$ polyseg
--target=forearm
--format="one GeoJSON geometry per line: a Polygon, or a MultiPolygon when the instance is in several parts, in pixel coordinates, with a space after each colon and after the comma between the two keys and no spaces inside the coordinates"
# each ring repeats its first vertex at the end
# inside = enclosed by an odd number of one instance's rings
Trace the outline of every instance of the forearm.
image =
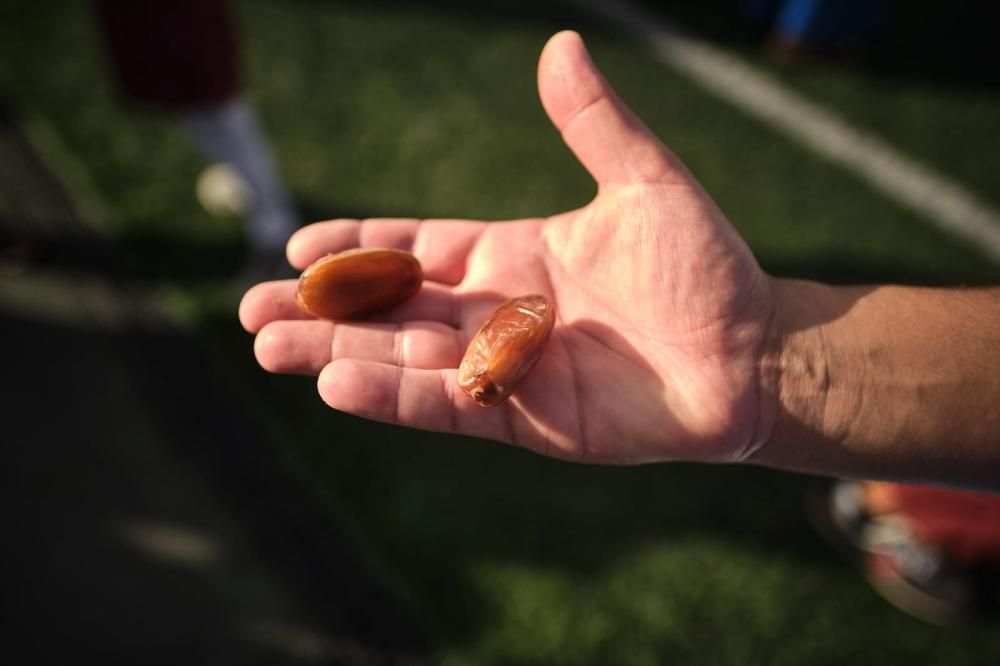
{"type": "Polygon", "coordinates": [[[763,370],[778,406],[772,438],[753,459],[755,463],[795,470],[843,476],[929,482],[1000,489],[1000,289],[929,289],[891,286],[871,287],[833,287],[812,282],[773,280],[776,308],[772,342],[763,370]]]}

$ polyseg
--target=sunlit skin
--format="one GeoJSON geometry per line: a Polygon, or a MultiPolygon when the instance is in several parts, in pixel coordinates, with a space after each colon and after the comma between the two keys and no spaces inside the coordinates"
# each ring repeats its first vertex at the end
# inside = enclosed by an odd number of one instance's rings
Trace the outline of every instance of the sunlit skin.
{"type": "Polygon", "coordinates": [[[414,251],[428,279],[418,297],[387,315],[388,324],[332,323],[305,319],[294,305],[294,281],[260,284],[246,295],[239,311],[244,327],[257,334],[255,351],[260,364],[270,371],[318,374],[319,393],[330,407],[369,418],[421,428],[464,433],[512,443],[555,457],[586,462],[627,463],[669,459],[740,460],[769,436],[773,410],[763,409],[758,369],[773,305],[768,280],[741,239],[680,161],[625,107],[593,65],[578,35],[567,31],[554,36],[540,57],[539,84],[542,103],[567,144],[599,184],[597,197],[586,207],[559,216],[504,222],[381,220],[324,222],[301,229],[288,243],[288,260],[299,270],[324,254],[354,247],[389,247],[414,251]],[[559,318],[545,353],[510,401],[492,410],[478,406],[456,386],[456,370],[469,340],[495,306],[507,298],[530,293],[543,293],[555,302],[559,318]]]}

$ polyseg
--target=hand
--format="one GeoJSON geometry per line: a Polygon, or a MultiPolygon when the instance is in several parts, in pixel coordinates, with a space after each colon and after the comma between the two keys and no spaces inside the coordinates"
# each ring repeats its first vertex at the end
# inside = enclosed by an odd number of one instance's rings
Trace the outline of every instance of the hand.
{"type": "Polygon", "coordinates": [[[539,85],[542,104],[572,150],[598,183],[598,196],[587,207],[553,217],[504,222],[384,220],[322,222],[302,229],[288,242],[288,258],[299,270],[325,254],[355,247],[391,247],[413,251],[424,266],[426,281],[419,295],[374,323],[334,323],[307,319],[294,304],[295,281],[270,282],[251,288],[241,303],[240,318],[247,330],[257,334],[254,351],[262,367],[274,372],[317,374],[320,396],[330,407],[368,418],[419,428],[460,433],[512,443],[551,456],[584,462],[631,463],[670,459],[731,461],[747,459],[772,433],[776,399],[762,372],[774,307],[771,284],[740,237],[685,167],[616,96],[592,63],[578,35],[567,31],[553,36],[540,58],[539,85]],[[531,293],[544,293],[556,304],[558,320],[543,357],[508,401],[496,408],[480,408],[456,386],[456,370],[468,342],[492,310],[506,298],[531,293]]]}

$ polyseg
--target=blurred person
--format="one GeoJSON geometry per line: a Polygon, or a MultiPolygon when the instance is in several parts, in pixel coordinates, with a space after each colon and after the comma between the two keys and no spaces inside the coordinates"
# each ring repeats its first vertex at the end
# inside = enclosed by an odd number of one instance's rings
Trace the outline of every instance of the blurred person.
{"type": "MultiPolygon", "coordinates": [[[[495,223],[447,220],[333,220],[304,227],[289,240],[286,256],[299,270],[328,253],[360,246],[410,249],[422,263],[426,281],[417,296],[372,323],[310,320],[295,304],[296,281],[263,282],[246,293],[240,307],[240,322],[254,335],[257,361],[270,372],[317,375],[319,394],[330,407],[377,421],[498,440],[561,459],[598,464],[630,464],[678,460],[751,464],[831,476],[943,484],[1000,491],[1000,289],[937,289],[884,285],[845,287],[770,277],[759,266],[748,247],[683,163],[625,106],[593,64],[578,35],[568,31],[552,37],[538,64],[542,105],[572,151],[599,184],[596,198],[585,207],[550,217],[495,223]],[[467,343],[492,310],[507,297],[542,292],[555,304],[559,318],[544,354],[510,400],[493,409],[482,409],[458,388],[455,375],[467,343]]],[[[930,512],[913,508],[922,491],[897,492],[892,511],[914,517],[906,525],[930,548],[946,539],[956,556],[986,564],[997,551],[999,496],[965,495],[934,489],[923,494],[930,512]],[[936,511],[949,503],[978,537],[951,520],[938,521],[936,511]]],[[[854,512],[886,513],[860,503],[854,512]]]]}
{"type": "Polygon", "coordinates": [[[767,28],[770,32],[768,50],[778,59],[789,60],[803,54],[833,54],[851,52],[864,47],[884,23],[890,9],[890,2],[886,0],[744,0],[742,6],[744,14],[756,24],[767,28]]]}
{"type": "Polygon", "coordinates": [[[288,195],[276,167],[265,136],[254,111],[243,92],[237,39],[225,0],[96,0],[96,12],[120,93],[128,103],[174,114],[196,147],[214,164],[203,172],[196,187],[199,200],[213,214],[240,213],[246,215],[245,233],[253,255],[264,256],[280,254],[291,233],[299,226],[288,195]]]}

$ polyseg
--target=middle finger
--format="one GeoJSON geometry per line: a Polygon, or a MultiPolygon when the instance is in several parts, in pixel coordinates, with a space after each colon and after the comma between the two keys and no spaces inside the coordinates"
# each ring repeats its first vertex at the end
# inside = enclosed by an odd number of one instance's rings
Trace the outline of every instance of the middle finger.
{"type": "Polygon", "coordinates": [[[334,322],[317,320],[299,321],[274,321],[264,326],[257,335],[254,346],[255,354],[260,365],[268,371],[277,373],[317,375],[325,365],[336,359],[349,358],[419,369],[457,368],[464,351],[464,339],[459,331],[443,324],[425,321],[381,324],[376,323],[334,322]]]}

